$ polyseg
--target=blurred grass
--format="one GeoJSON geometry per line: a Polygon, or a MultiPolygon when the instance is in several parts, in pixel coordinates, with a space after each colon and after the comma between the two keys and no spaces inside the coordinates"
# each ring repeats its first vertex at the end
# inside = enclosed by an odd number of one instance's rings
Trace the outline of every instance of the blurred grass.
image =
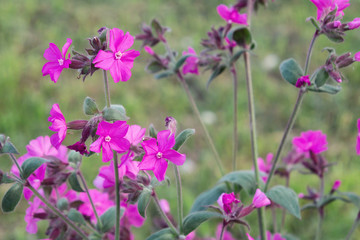
{"type": "MultiPolygon", "coordinates": [[[[68,37],[72,38],[74,48],[79,51],[87,47],[87,37],[92,37],[101,26],[117,27],[136,35],[142,22],[149,23],[154,16],[173,31],[167,35],[171,46],[181,52],[189,46],[193,46],[197,52],[201,51],[200,40],[205,37],[210,27],[223,24],[215,9],[221,1],[191,0],[113,1],[77,1],[2,0],[0,11],[0,132],[10,136],[22,154],[28,142],[40,135],[50,135],[47,119],[52,104],[58,102],[67,120],[83,119],[82,102],[87,95],[97,100],[98,106],[104,106],[101,72],[97,72],[83,83],[74,71],[64,71],[56,85],[49,78],[41,76],[41,68],[45,62],[42,56],[50,41],[61,47],[68,37]]],[[[304,22],[306,18],[315,15],[317,9],[308,1],[278,0],[266,9],[262,9],[254,16],[253,29],[257,47],[252,58],[257,117],[259,149],[260,156],[264,156],[269,152],[275,152],[296,97],[298,91],[283,81],[278,70],[279,62],[293,56],[300,64],[304,63],[308,45],[313,33],[312,24],[304,22]],[[265,58],[276,67],[269,69],[264,66],[265,58]]],[[[122,104],[126,107],[131,124],[139,124],[146,127],[152,122],[159,129],[163,129],[164,119],[168,114],[176,118],[180,129],[195,128],[197,133],[182,150],[188,157],[188,163],[183,172],[185,214],[189,210],[195,197],[201,192],[212,187],[217,180],[212,156],[205,141],[199,124],[194,116],[183,91],[175,79],[156,80],[144,71],[148,56],[143,52],[134,65],[131,81],[115,84],[111,81],[112,102],[122,104]]],[[[359,116],[359,82],[360,67],[356,63],[344,72],[349,80],[342,84],[343,90],[335,96],[309,93],[306,97],[291,136],[309,129],[319,129],[328,135],[329,150],[325,155],[330,162],[339,162],[327,175],[328,189],[336,178],[342,180],[341,190],[360,193],[358,185],[359,179],[357,171],[360,167],[359,158],[355,155],[356,121],[359,116]]],[[[210,111],[216,113],[216,121],[208,127],[228,171],[230,171],[232,127],[228,120],[232,118],[232,83],[228,72],[215,80],[207,91],[205,86],[209,72],[200,77],[191,77],[188,81],[202,111],[210,111]]],[[[248,124],[247,101],[242,62],[239,66],[239,147],[238,164],[242,169],[251,168],[251,156],[248,124]]],[[[342,239],[350,228],[356,213],[354,206],[335,203],[326,213],[323,239],[342,239]]],[[[24,212],[27,206],[24,200],[14,214],[0,214],[0,239],[37,239],[25,233],[24,212]]],[[[312,72],[326,60],[327,53],[320,51],[326,46],[334,46],[339,54],[349,51],[357,52],[360,40],[359,31],[348,32],[344,45],[331,44],[323,35],[316,44],[311,67],[312,72]]],[[[313,237],[317,219],[314,212],[305,211],[301,222],[288,215],[287,230],[305,240],[313,237]]],[[[298,192],[305,192],[307,184],[317,185],[317,179],[295,173],[290,186],[298,192]]],[[[84,160],[83,169],[90,183],[103,163],[95,156],[84,160]]],[[[172,209],[176,210],[176,194],[173,186],[160,190],[160,196],[169,199],[172,209]]],[[[352,0],[352,7],[346,10],[345,20],[350,21],[356,16],[360,3],[352,0]]],[[[205,223],[199,230],[199,234],[205,236],[213,235],[214,227],[205,223]]],[[[1,157],[0,168],[7,171],[11,164],[7,157],[1,157]]],[[[137,239],[143,239],[151,228],[136,230],[137,239]]],[[[64,142],[70,144],[80,137],[77,132],[64,142]]],[[[252,230],[255,236],[257,230],[255,216],[251,216],[252,230]]],[[[9,186],[1,186],[1,196],[9,186]]],[[[43,233],[46,226],[43,222],[41,228],[43,233]]],[[[160,45],[156,50],[164,51],[160,45]]],[[[134,47],[139,48],[140,44],[136,43],[134,47]]]]}

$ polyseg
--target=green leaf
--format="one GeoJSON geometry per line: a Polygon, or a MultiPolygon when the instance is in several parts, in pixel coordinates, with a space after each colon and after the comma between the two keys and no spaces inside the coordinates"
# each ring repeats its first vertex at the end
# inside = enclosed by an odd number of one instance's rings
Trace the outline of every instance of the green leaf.
{"type": "Polygon", "coordinates": [[[311,83],[315,83],[316,86],[319,87],[323,86],[326,82],[328,80],[329,76],[328,72],[326,71],[324,67],[322,67],[315,71],[311,77],[311,83]]]}
{"type": "Polygon", "coordinates": [[[86,97],[84,101],[83,108],[84,113],[87,115],[94,115],[98,113],[99,113],[99,111],[94,99],[90,98],[91,97],[86,97]]]}
{"type": "Polygon", "coordinates": [[[270,189],[266,194],[269,199],[283,207],[291,214],[300,219],[301,219],[300,208],[297,194],[290,188],[278,185],[270,189]]]}
{"type": "Polygon", "coordinates": [[[178,239],[176,234],[169,228],[165,228],[153,234],[147,238],[145,239],[148,240],[174,240],[178,239]]]}
{"type": "Polygon", "coordinates": [[[22,184],[17,182],[6,192],[2,200],[2,209],[4,213],[12,212],[16,207],[20,200],[23,192],[23,186],[22,184]]]}
{"type": "Polygon", "coordinates": [[[188,215],[183,221],[183,230],[185,235],[186,235],[193,231],[200,225],[204,222],[210,219],[215,218],[223,218],[225,217],[221,214],[216,212],[204,211],[197,211],[199,212],[194,212],[188,215]]]}
{"type": "Polygon", "coordinates": [[[71,208],[68,213],[68,215],[67,213],[68,218],[74,222],[81,224],[85,224],[85,220],[83,216],[80,212],[73,208],[71,208]]]}
{"type": "Polygon", "coordinates": [[[340,33],[339,33],[335,31],[330,31],[332,32],[325,31],[324,33],[327,37],[330,40],[336,43],[340,43],[344,41],[344,38],[341,36],[344,34],[340,33]]]}
{"type": "Polygon", "coordinates": [[[234,54],[230,60],[229,65],[230,65],[237,61],[244,52],[246,52],[246,50],[240,50],[234,54]]]}
{"type": "Polygon", "coordinates": [[[336,200],[341,200],[345,202],[349,202],[348,199],[343,198],[343,197],[331,195],[326,195],[328,196],[325,196],[321,199],[322,200],[318,202],[317,205],[318,208],[323,207],[331,203],[336,200]]]}
{"type": "Polygon", "coordinates": [[[185,129],[177,136],[175,140],[175,144],[173,148],[175,150],[179,150],[180,148],[187,140],[189,138],[193,135],[195,134],[195,129],[185,129]]]}
{"type": "Polygon", "coordinates": [[[346,196],[349,200],[352,203],[358,208],[360,209],[360,196],[354,193],[350,192],[340,192],[339,194],[343,196],[346,196]]]}
{"type": "Polygon", "coordinates": [[[71,150],[68,156],[68,161],[71,163],[75,164],[75,167],[79,166],[82,160],[82,156],[79,152],[72,150],[71,150]]]}
{"type": "Polygon", "coordinates": [[[318,23],[315,19],[314,17],[310,17],[305,20],[310,21],[317,30],[321,30],[321,29],[318,23]]]}
{"type": "Polygon", "coordinates": [[[212,81],[222,73],[226,68],[226,66],[224,65],[220,65],[216,67],[213,71],[210,77],[207,82],[206,88],[208,89],[212,81]]]}
{"type": "Polygon", "coordinates": [[[316,204],[312,203],[308,203],[310,204],[306,204],[301,207],[301,211],[309,209],[312,209],[317,207],[316,204]]]}
{"type": "Polygon", "coordinates": [[[43,159],[45,158],[36,157],[32,157],[27,159],[26,159],[21,166],[23,173],[22,177],[23,179],[27,179],[31,174],[43,164],[49,160],[43,159]]]}
{"type": "Polygon", "coordinates": [[[151,23],[151,25],[154,31],[158,34],[162,32],[162,27],[158,21],[157,19],[153,19],[151,23]]]}
{"type": "Polygon", "coordinates": [[[15,182],[15,180],[11,178],[6,174],[2,174],[2,176],[0,180],[0,185],[2,184],[6,184],[15,182]]]}
{"type": "Polygon", "coordinates": [[[149,128],[147,129],[149,129],[149,133],[150,137],[155,138],[157,138],[157,131],[154,126],[153,124],[150,124],[149,128]]]}
{"type": "Polygon", "coordinates": [[[280,64],[280,72],[283,78],[288,82],[293,85],[295,85],[297,81],[300,77],[304,75],[304,73],[302,69],[298,63],[293,59],[292,58],[284,61],[280,64]]]}
{"type": "MultiPolygon", "coordinates": [[[[100,216],[100,220],[102,224],[101,229],[98,223],[96,226],[96,230],[97,228],[100,232],[105,233],[109,231],[112,227],[114,227],[116,220],[116,207],[110,207],[105,213],[100,216]]],[[[124,210],[122,207],[120,210],[120,218],[121,218],[124,212],[124,210]]]]}
{"type": "Polygon", "coordinates": [[[248,45],[251,45],[252,41],[252,38],[251,33],[249,29],[245,27],[239,27],[230,31],[227,36],[230,40],[234,40],[239,46],[244,47],[248,45]]]}
{"type": "Polygon", "coordinates": [[[103,110],[102,114],[105,120],[108,121],[114,121],[119,120],[124,121],[129,119],[130,118],[126,116],[126,112],[125,108],[121,105],[111,105],[111,107],[109,108],[107,107],[103,110]]]}
{"type": "Polygon", "coordinates": [[[184,63],[188,57],[192,56],[194,55],[189,54],[187,55],[185,55],[180,58],[176,63],[174,67],[174,72],[178,71],[184,63]]]}
{"type": "Polygon", "coordinates": [[[84,191],[81,186],[78,180],[77,175],[74,171],[73,173],[71,173],[68,179],[68,180],[70,184],[72,189],[78,192],[84,192],[84,191]]]}
{"type": "Polygon", "coordinates": [[[324,85],[318,88],[317,88],[314,86],[313,86],[306,88],[310,91],[323,93],[336,94],[342,89],[341,86],[337,85],[324,84],[324,85]]]}
{"type": "Polygon", "coordinates": [[[10,154],[8,153],[15,154],[19,154],[16,148],[15,147],[9,140],[10,139],[5,136],[6,135],[0,134],[0,154],[10,154]]]}
{"type": "Polygon", "coordinates": [[[256,189],[256,184],[255,177],[253,171],[245,171],[244,170],[240,171],[232,172],[222,177],[219,181],[219,183],[224,182],[228,182],[239,185],[242,188],[246,191],[251,194],[255,193],[256,189]]]}
{"type": "Polygon", "coordinates": [[[97,233],[94,233],[89,236],[89,240],[102,240],[103,239],[102,236],[97,233]]]}
{"type": "Polygon", "coordinates": [[[222,193],[226,193],[230,192],[230,188],[229,190],[225,183],[222,183],[217,185],[216,186],[209,190],[200,194],[196,199],[190,211],[190,213],[196,212],[198,211],[202,211],[206,209],[206,206],[210,205],[217,201],[219,197],[222,193]]]}
{"type": "Polygon", "coordinates": [[[171,70],[166,70],[168,71],[164,71],[154,75],[155,79],[157,79],[157,80],[162,78],[166,78],[173,75],[175,73],[171,70]]]}
{"type": "Polygon", "coordinates": [[[152,74],[156,73],[164,69],[164,68],[159,62],[155,61],[151,61],[146,67],[146,71],[152,74]]]}
{"type": "Polygon", "coordinates": [[[151,191],[147,189],[144,189],[140,195],[138,201],[138,210],[140,215],[145,218],[146,216],[146,210],[150,202],[151,195],[151,191]]]}

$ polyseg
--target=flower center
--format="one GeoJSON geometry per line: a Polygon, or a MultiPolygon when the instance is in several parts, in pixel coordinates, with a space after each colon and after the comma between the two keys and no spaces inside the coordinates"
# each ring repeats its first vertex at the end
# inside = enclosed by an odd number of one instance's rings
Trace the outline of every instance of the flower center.
{"type": "Polygon", "coordinates": [[[58,59],[58,62],[60,66],[62,66],[64,62],[64,60],[62,59],[58,59]]]}
{"type": "Polygon", "coordinates": [[[111,137],[110,136],[106,136],[105,139],[106,142],[110,142],[111,141],[111,137]]]}
{"type": "Polygon", "coordinates": [[[122,54],[119,50],[119,52],[115,53],[115,58],[118,60],[120,60],[123,54],[123,52],[122,54]]]}
{"type": "Polygon", "coordinates": [[[159,151],[156,155],[156,156],[158,159],[162,158],[163,154],[160,152],[159,151]]]}

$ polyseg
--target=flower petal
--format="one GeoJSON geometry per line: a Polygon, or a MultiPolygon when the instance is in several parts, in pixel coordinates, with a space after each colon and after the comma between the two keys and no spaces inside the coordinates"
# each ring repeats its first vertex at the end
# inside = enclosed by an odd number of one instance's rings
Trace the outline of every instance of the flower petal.
{"type": "Polygon", "coordinates": [[[68,49],[72,43],[72,39],[68,38],[67,37],[67,41],[62,48],[62,54],[65,59],[66,56],[66,52],[67,54],[68,49]]]}
{"type": "Polygon", "coordinates": [[[172,135],[170,130],[164,130],[159,132],[158,131],[157,138],[159,149],[159,151],[164,152],[167,150],[172,148],[175,144],[175,138],[173,133],[172,135]]]}
{"type": "Polygon", "coordinates": [[[93,61],[93,62],[95,65],[95,67],[100,68],[105,70],[109,70],[111,68],[115,61],[114,57],[114,53],[112,52],[111,52],[100,50],[97,55],[93,61]]]}
{"type": "Polygon", "coordinates": [[[153,155],[145,155],[143,158],[142,162],[140,162],[140,164],[138,166],[140,170],[153,170],[157,161],[156,157],[153,155]]]}
{"type": "Polygon", "coordinates": [[[163,158],[165,158],[167,159],[176,165],[183,165],[186,159],[186,155],[184,154],[182,154],[172,149],[166,150],[168,151],[163,152],[163,158]]]}
{"type": "Polygon", "coordinates": [[[159,181],[163,181],[165,178],[166,171],[168,166],[168,162],[164,159],[160,159],[156,161],[154,170],[153,171],[155,176],[158,180],[159,181]]]}

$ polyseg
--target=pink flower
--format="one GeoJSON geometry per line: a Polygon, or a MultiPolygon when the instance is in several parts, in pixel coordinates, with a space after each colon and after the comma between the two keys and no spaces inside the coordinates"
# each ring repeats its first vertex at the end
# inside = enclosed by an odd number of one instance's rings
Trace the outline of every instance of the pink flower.
{"type": "Polygon", "coordinates": [[[150,55],[154,55],[155,53],[151,47],[149,46],[144,46],[144,50],[150,55]]]}
{"type": "Polygon", "coordinates": [[[190,232],[186,237],[185,240],[194,240],[196,237],[195,231],[192,231],[194,232],[190,232]]]}
{"type": "Polygon", "coordinates": [[[128,131],[125,136],[125,138],[129,141],[132,146],[136,146],[137,145],[142,141],[146,131],[146,129],[141,127],[142,126],[136,125],[130,125],[128,131]]]}
{"type": "Polygon", "coordinates": [[[109,39],[109,45],[110,51],[106,51],[100,50],[99,52],[93,61],[95,67],[100,68],[106,70],[110,70],[110,73],[113,78],[115,83],[122,81],[128,81],[131,76],[131,69],[133,66],[134,59],[140,55],[140,52],[135,50],[127,50],[132,46],[134,42],[134,38],[128,32],[124,35],[123,31],[117,28],[109,29],[108,35],[109,39]]]}
{"type": "Polygon", "coordinates": [[[50,112],[50,116],[47,120],[53,124],[48,128],[52,131],[57,132],[51,136],[51,143],[54,147],[58,149],[65,138],[66,137],[67,127],[65,119],[59,107],[59,103],[58,105],[57,103],[52,106],[52,108],[50,112]]]}
{"type": "Polygon", "coordinates": [[[305,75],[307,76],[303,76],[298,79],[295,85],[297,88],[301,88],[304,84],[305,82],[309,87],[311,84],[311,83],[309,79],[309,75],[305,75]]]}
{"type": "Polygon", "coordinates": [[[331,191],[335,191],[340,187],[341,183],[341,181],[340,180],[336,180],[334,183],[331,191]]]}
{"type": "MultiPolygon", "coordinates": [[[[268,153],[266,157],[266,161],[264,161],[264,159],[260,158],[259,157],[257,161],[258,163],[259,170],[267,175],[270,173],[272,167],[272,163],[273,155],[272,153],[268,153]]],[[[265,182],[266,182],[268,177],[266,176],[262,176],[262,180],[265,182]]]]}
{"type": "Polygon", "coordinates": [[[360,63],[360,52],[357,52],[354,56],[355,61],[359,61],[360,63]]]}
{"type": "Polygon", "coordinates": [[[360,18],[355,18],[354,20],[348,23],[348,25],[349,29],[354,30],[352,29],[356,29],[360,27],[360,18]]]}
{"type": "Polygon", "coordinates": [[[49,158],[50,160],[55,157],[64,163],[68,163],[67,154],[67,149],[66,147],[62,145],[57,149],[51,144],[51,138],[48,136],[40,136],[35,139],[30,141],[26,148],[29,156],[36,157],[38,157],[49,158]]]}
{"type": "MultiPolygon", "coordinates": [[[[280,237],[282,236],[278,233],[276,233],[272,236],[271,232],[267,231],[266,234],[266,240],[286,240],[286,238],[280,237]]],[[[246,234],[248,238],[248,240],[256,240],[249,235],[251,234],[246,233],[246,234]]]]}
{"type": "MultiPolygon", "coordinates": [[[[358,119],[357,124],[358,129],[358,133],[356,147],[356,151],[359,156],[360,154],[360,119],[358,119]]],[[[360,52],[359,53],[360,55],[360,52]]]]}
{"type": "Polygon", "coordinates": [[[121,202],[121,207],[125,208],[125,211],[123,217],[122,216],[120,225],[124,226],[127,224],[131,226],[137,227],[137,228],[142,226],[145,220],[139,213],[138,210],[137,204],[131,204],[127,203],[127,199],[123,199],[125,200],[121,202]]]}
{"type": "Polygon", "coordinates": [[[142,145],[144,149],[145,153],[142,161],[139,165],[139,170],[153,170],[155,176],[159,181],[163,181],[165,179],[165,175],[168,165],[167,159],[176,165],[183,165],[186,159],[186,155],[178,152],[172,149],[175,144],[175,139],[174,135],[168,130],[164,130],[159,132],[158,131],[157,139],[152,138],[152,139],[142,142],[142,145]]]}
{"type": "Polygon", "coordinates": [[[237,10],[233,7],[227,7],[226,5],[222,4],[217,7],[217,11],[221,18],[222,18],[229,23],[231,23],[233,22],[238,24],[247,25],[247,14],[239,14],[237,10]]]}
{"type": "MultiPolygon", "coordinates": [[[[43,76],[50,75],[51,80],[56,83],[61,73],[64,68],[68,68],[71,63],[71,59],[66,59],[66,54],[70,45],[71,45],[72,41],[72,40],[68,38],[67,41],[62,48],[62,52],[60,52],[59,48],[53,43],[49,43],[49,48],[45,50],[44,55],[43,55],[45,59],[49,61],[43,66],[42,70],[43,76]]],[[[68,58],[70,58],[70,54],[69,52],[68,58]]]]}
{"type": "Polygon", "coordinates": [[[167,200],[165,199],[160,199],[159,203],[162,210],[166,213],[170,213],[170,206],[167,200]]]}
{"type": "Polygon", "coordinates": [[[298,198],[304,198],[306,196],[302,193],[299,193],[298,196],[298,198]]]}
{"type": "Polygon", "coordinates": [[[130,146],[130,144],[128,140],[124,138],[127,132],[129,127],[126,123],[126,121],[115,121],[114,123],[110,123],[103,121],[98,124],[96,134],[100,136],[97,140],[90,145],[90,149],[91,151],[99,153],[102,147],[103,154],[102,161],[106,162],[110,161],[113,157],[113,150],[119,153],[122,153],[128,150],[130,146]]]}
{"type": "Polygon", "coordinates": [[[225,213],[230,214],[232,211],[233,207],[239,203],[240,203],[240,200],[236,199],[234,192],[233,192],[229,194],[225,193],[221,194],[217,201],[220,207],[224,209],[225,213]]]}
{"type": "Polygon", "coordinates": [[[326,135],[321,132],[320,130],[316,131],[309,130],[309,131],[304,132],[303,131],[299,137],[295,137],[292,142],[295,146],[296,147],[298,152],[308,153],[306,152],[311,151],[314,153],[317,154],[327,150],[327,144],[326,135]]]}
{"type": "Polygon", "coordinates": [[[194,49],[190,47],[188,47],[188,51],[184,51],[183,53],[183,57],[185,55],[195,55],[193,56],[189,56],[185,61],[185,63],[183,67],[182,71],[184,75],[189,73],[197,75],[199,75],[198,64],[198,57],[195,56],[197,55],[194,49]]]}
{"type": "Polygon", "coordinates": [[[350,6],[349,0],[310,0],[317,8],[317,20],[321,20],[322,21],[327,14],[336,9],[337,9],[336,16],[340,16],[339,15],[343,16],[344,14],[343,10],[350,6]]]}
{"type": "MultiPolygon", "coordinates": [[[[99,216],[106,212],[110,207],[114,206],[114,202],[109,199],[108,194],[104,193],[101,192],[95,189],[90,189],[89,192],[90,195],[96,208],[96,210],[99,216]]],[[[85,216],[89,217],[92,222],[96,224],[96,218],[95,213],[94,213],[89,199],[86,193],[82,192],[79,195],[79,199],[84,203],[79,206],[79,212],[83,214],[85,216]]]]}
{"type": "Polygon", "coordinates": [[[257,189],[254,196],[252,203],[252,205],[256,208],[258,208],[272,204],[271,203],[271,202],[263,192],[259,189],[257,189]]]}
{"type": "Polygon", "coordinates": [[[35,214],[44,213],[45,213],[45,210],[39,207],[43,204],[39,198],[35,197],[34,196],[33,202],[28,202],[30,206],[27,208],[26,213],[24,219],[27,224],[26,229],[27,232],[31,234],[36,234],[38,230],[37,223],[41,219],[33,217],[35,214]]]}
{"type": "MultiPolygon", "coordinates": [[[[232,234],[228,231],[225,230],[223,236],[223,240],[235,240],[232,236],[232,234]]],[[[222,228],[222,224],[218,224],[216,234],[217,239],[220,239],[221,232],[222,228]]]]}
{"type": "Polygon", "coordinates": [[[255,240],[255,239],[251,237],[249,233],[246,233],[246,235],[248,238],[248,240],[255,240]]]}

